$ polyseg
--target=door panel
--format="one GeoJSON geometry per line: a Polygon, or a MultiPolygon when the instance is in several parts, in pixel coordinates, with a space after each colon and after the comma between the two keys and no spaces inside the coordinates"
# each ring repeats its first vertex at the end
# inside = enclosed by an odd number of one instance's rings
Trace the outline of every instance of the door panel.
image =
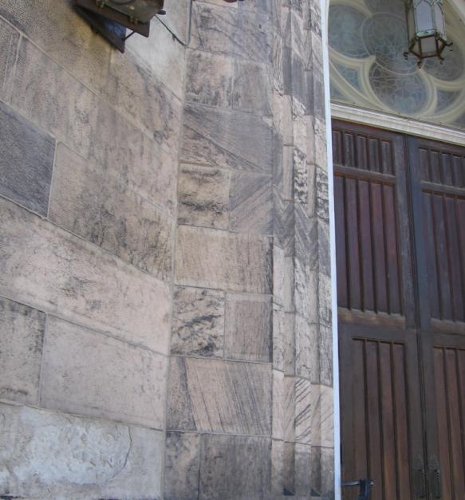
{"type": "MultiPolygon", "coordinates": [[[[335,121],[333,126],[339,322],[339,351],[341,371],[342,448],[344,482],[367,477],[375,481],[373,499],[442,498],[446,500],[464,500],[465,494],[465,149],[361,126],[335,121]]],[[[343,498],[357,498],[356,492],[346,491],[343,498]]]]}

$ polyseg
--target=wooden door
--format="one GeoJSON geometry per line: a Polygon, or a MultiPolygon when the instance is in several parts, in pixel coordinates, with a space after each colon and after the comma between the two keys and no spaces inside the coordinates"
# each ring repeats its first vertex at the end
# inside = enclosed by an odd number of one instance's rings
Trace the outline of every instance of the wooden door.
{"type": "MultiPolygon", "coordinates": [[[[343,481],[369,477],[375,481],[374,499],[463,498],[465,443],[463,439],[465,407],[461,397],[465,381],[465,355],[463,339],[465,273],[465,177],[463,149],[434,145],[393,133],[341,122],[333,122],[335,181],[341,392],[343,481]],[[461,466],[460,480],[455,478],[461,466]],[[439,257],[447,254],[446,263],[439,257]]],[[[356,492],[345,491],[344,498],[356,498],[356,492]]]]}

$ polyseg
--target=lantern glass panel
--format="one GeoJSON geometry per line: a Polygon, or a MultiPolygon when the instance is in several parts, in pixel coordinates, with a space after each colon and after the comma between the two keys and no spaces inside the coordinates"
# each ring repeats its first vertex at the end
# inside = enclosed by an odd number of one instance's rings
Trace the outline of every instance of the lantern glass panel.
{"type": "Polygon", "coordinates": [[[418,36],[431,33],[435,31],[435,25],[433,15],[433,10],[431,5],[428,1],[424,0],[420,0],[414,8],[415,22],[416,32],[418,36]]]}

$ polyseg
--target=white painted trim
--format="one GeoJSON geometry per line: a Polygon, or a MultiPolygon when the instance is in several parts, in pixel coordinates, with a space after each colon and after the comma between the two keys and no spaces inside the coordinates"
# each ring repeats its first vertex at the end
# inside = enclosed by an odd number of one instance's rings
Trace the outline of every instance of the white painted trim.
{"type": "Polygon", "coordinates": [[[342,481],[341,466],[341,437],[339,391],[339,374],[338,339],[337,290],[336,261],[336,246],[335,223],[334,200],[334,186],[332,144],[331,110],[330,95],[330,78],[329,61],[328,28],[329,0],[320,0],[322,24],[323,66],[324,73],[326,129],[328,186],[329,200],[330,242],[331,280],[332,310],[332,328],[333,340],[332,344],[333,352],[333,378],[334,412],[333,416],[334,420],[334,482],[335,500],[341,500],[341,485],[342,481]]]}
{"type": "Polygon", "coordinates": [[[370,110],[357,108],[342,104],[332,103],[331,108],[332,117],[354,122],[378,127],[417,136],[424,137],[463,146],[465,145],[465,132],[460,130],[445,127],[398,116],[370,110]]]}

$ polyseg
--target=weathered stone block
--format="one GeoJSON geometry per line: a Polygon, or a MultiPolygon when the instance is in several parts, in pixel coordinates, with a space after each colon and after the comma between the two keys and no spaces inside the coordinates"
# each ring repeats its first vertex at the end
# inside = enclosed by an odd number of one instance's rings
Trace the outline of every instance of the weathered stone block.
{"type": "Polygon", "coordinates": [[[122,184],[131,187],[150,202],[166,208],[170,213],[174,213],[176,202],[177,165],[177,150],[171,150],[151,139],[112,108],[104,102],[100,102],[98,112],[98,134],[92,144],[90,156],[99,165],[114,172],[115,177],[119,178],[122,184]]]}
{"type": "Polygon", "coordinates": [[[272,435],[273,439],[284,440],[284,431],[285,425],[283,420],[285,415],[284,408],[285,398],[284,389],[285,385],[284,382],[284,373],[273,369],[273,402],[272,425],[272,435]]]}
{"type": "Polygon", "coordinates": [[[169,406],[167,422],[168,429],[207,431],[256,435],[271,435],[271,370],[270,365],[227,362],[212,360],[173,358],[170,364],[170,385],[168,390],[169,406]]]}
{"type": "Polygon", "coordinates": [[[257,237],[250,235],[232,235],[221,231],[209,230],[182,226],[178,228],[176,251],[176,275],[178,284],[245,292],[258,293],[270,293],[271,287],[271,256],[270,243],[267,238],[257,237]]]}
{"type": "Polygon", "coordinates": [[[224,353],[224,324],[225,304],[224,293],[202,289],[182,287],[177,287],[174,294],[173,318],[171,349],[172,354],[192,354],[196,355],[222,357],[224,353]]]}
{"type": "Polygon", "coordinates": [[[271,498],[276,499],[281,498],[283,494],[284,484],[284,443],[285,442],[273,439],[272,442],[272,450],[271,483],[271,498]]]}
{"type": "Polygon", "coordinates": [[[319,387],[312,385],[310,381],[300,378],[295,378],[295,441],[306,444],[312,444],[312,433],[316,424],[319,427],[318,409],[319,397],[319,387]]]}
{"type": "Polygon", "coordinates": [[[169,216],[158,209],[141,196],[139,192],[121,178],[112,169],[104,169],[80,157],[61,143],[57,150],[49,214],[49,218],[55,223],[92,242],[140,269],[165,280],[170,279],[172,272],[172,259],[174,239],[174,222],[169,216]]]}
{"type": "Polygon", "coordinates": [[[295,441],[295,436],[296,428],[295,430],[296,402],[296,378],[292,376],[285,376],[283,384],[283,415],[282,419],[283,425],[284,441],[291,442],[295,441]]]}
{"type": "MultiPolygon", "coordinates": [[[[139,64],[135,64],[134,59],[115,51],[112,54],[108,81],[105,91],[112,105],[122,114],[131,120],[134,124],[157,142],[174,151],[178,151],[179,143],[179,136],[181,128],[182,102],[156,78],[150,70],[139,64]]],[[[161,28],[157,26],[157,31],[161,28]]]]}
{"type": "Polygon", "coordinates": [[[273,165],[272,150],[273,130],[259,118],[249,114],[226,110],[221,110],[200,105],[189,105],[185,107],[184,122],[184,135],[181,155],[181,159],[188,163],[199,163],[219,167],[223,167],[254,172],[271,174],[273,165]]]}
{"type": "Polygon", "coordinates": [[[299,314],[295,318],[295,342],[296,346],[295,359],[295,369],[298,376],[307,378],[314,382],[319,382],[320,366],[320,344],[319,325],[309,322],[299,314]]]}
{"type": "Polygon", "coordinates": [[[201,50],[233,56],[259,62],[271,62],[272,50],[272,30],[271,21],[267,15],[258,10],[254,11],[238,9],[225,9],[221,6],[198,2],[194,7],[194,19],[191,47],[201,50]]]}
{"type": "Polygon", "coordinates": [[[178,186],[178,198],[179,202],[178,215],[178,222],[181,224],[188,224],[192,225],[226,229],[229,227],[229,203],[230,181],[231,173],[225,170],[208,168],[189,165],[182,165],[178,186]]]}
{"type": "Polygon", "coordinates": [[[127,265],[90,244],[60,229],[5,200],[0,200],[0,294],[31,305],[47,312],[57,313],[61,316],[93,328],[99,328],[133,343],[139,343],[159,352],[167,353],[170,333],[170,288],[158,280],[127,265]]]}
{"type": "Polygon", "coordinates": [[[93,32],[88,24],[79,17],[71,8],[71,1],[42,0],[32,3],[27,0],[3,0],[0,7],[0,14],[25,34],[46,53],[61,66],[65,67],[76,78],[94,89],[99,90],[104,86],[108,71],[108,66],[111,49],[107,42],[93,32]]]}
{"type": "Polygon", "coordinates": [[[78,414],[107,418],[162,429],[164,424],[166,380],[168,360],[163,356],[138,347],[134,347],[120,341],[55,318],[49,317],[44,351],[41,381],[41,403],[43,407],[78,414]]]}
{"type": "Polygon", "coordinates": [[[329,499],[334,499],[334,448],[312,447],[311,458],[311,475],[312,493],[315,497],[329,499]]]}
{"type": "Polygon", "coordinates": [[[295,308],[296,312],[306,319],[310,323],[318,323],[320,319],[319,312],[320,303],[319,300],[319,286],[321,283],[320,277],[317,271],[312,270],[309,264],[303,262],[299,259],[295,259],[295,293],[294,297],[295,303],[295,308]]]}
{"type": "Polygon", "coordinates": [[[136,491],[138,498],[155,499],[161,498],[161,467],[163,451],[163,432],[102,421],[57,414],[25,407],[15,407],[2,404],[0,408],[0,495],[33,498],[71,498],[78,500],[87,500],[91,498],[133,498],[136,491]]]}
{"type": "Polygon", "coordinates": [[[232,86],[234,70],[233,59],[231,58],[198,51],[188,50],[187,55],[186,96],[186,101],[221,107],[231,107],[232,101],[232,86]]]}
{"type": "Polygon", "coordinates": [[[16,71],[10,74],[11,83],[8,101],[25,116],[84,155],[88,155],[92,138],[97,135],[97,97],[86,87],[77,81],[66,71],[41,52],[30,42],[23,38],[20,45],[16,65],[16,71]]]}
{"type": "Polygon", "coordinates": [[[287,257],[285,251],[277,246],[273,246],[273,297],[274,303],[280,305],[284,311],[293,311],[293,306],[294,272],[293,261],[293,257],[287,257]]]}
{"type": "Polygon", "coordinates": [[[286,257],[293,256],[295,251],[294,230],[294,223],[295,217],[294,210],[295,208],[293,203],[284,200],[276,190],[273,197],[273,226],[274,244],[284,250],[284,254],[286,257]]]}
{"type": "MultiPolygon", "coordinates": [[[[3,98],[5,91],[5,81],[7,77],[13,69],[16,58],[17,49],[20,36],[18,32],[13,29],[6,23],[0,19],[0,94],[3,98]]],[[[2,6],[0,6],[0,15],[2,11],[2,6]]]]}
{"type": "Polygon", "coordinates": [[[173,432],[168,432],[166,440],[165,483],[164,500],[190,500],[198,498],[199,488],[200,454],[200,441],[201,437],[197,434],[173,432]]]}
{"type": "Polygon", "coordinates": [[[271,297],[258,297],[254,299],[250,299],[240,295],[227,295],[226,308],[225,351],[226,357],[234,359],[240,359],[254,361],[262,361],[266,362],[271,361],[271,333],[272,329],[271,302],[271,297]]]}
{"type": "Polygon", "coordinates": [[[0,121],[2,125],[0,129],[0,194],[5,196],[43,215],[47,214],[50,187],[54,160],[55,142],[51,137],[38,130],[7,106],[0,102],[0,121]]]}
{"type": "Polygon", "coordinates": [[[0,382],[0,398],[26,403],[38,404],[40,368],[41,364],[43,339],[45,327],[45,314],[39,311],[15,302],[0,298],[0,371],[2,375],[0,382]]]}
{"type": "Polygon", "coordinates": [[[245,173],[233,173],[231,180],[230,207],[231,212],[230,219],[230,224],[231,230],[241,232],[264,234],[272,234],[272,228],[273,209],[272,198],[272,178],[268,175],[257,175],[245,173]]]}
{"type": "Polygon", "coordinates": [[[200,485],[199,500],[215,500],[219,498],[227,500],[245,500],[266,499],[270,498],[271,471],[271,440],[266,438],[235,436],[205,435],[203,439],[200,474],[200,485]]]}
{"type": "Polygon", "coordinates": [[[247,61],[247,62],[236,60],[234,66],[234,73],[232,98],[233,108],[246,112],[250,112],[260,116],[272,116],[272,98],[271,79],[268,66],[247,61]]]}

